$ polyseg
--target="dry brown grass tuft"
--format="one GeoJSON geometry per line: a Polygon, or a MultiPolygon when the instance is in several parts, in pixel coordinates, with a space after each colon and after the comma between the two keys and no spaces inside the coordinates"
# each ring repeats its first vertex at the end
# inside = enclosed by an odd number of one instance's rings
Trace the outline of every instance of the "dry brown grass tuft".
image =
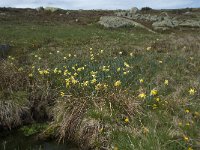
{"type": "Polygon", "coordinates": [[[97,147],[101,148],[105,148],[110,147],[109,142],[110,136],[107,132],[112,130],[113,127],[116,130],[120,129],[120,126],[124,126],[124,116],[128,117],[132,120],[136,114],[142,114],[140,103],[136,101],[134,97],[128,95],[121,91],[116,94],[108,94],[103,97],[87,97],[75,98],[71,96],[66,96],[57,100],[57,102],[52,111],[53,118],[52,126],[56,131],[60,141],[70,140],[79,144],[80,149],[87,149],[97,147]],[[104,115],[100,117],[92,117],[87,113],[91,110],[98,114],[98,113],[104,115]],[[106,122],[102,121],[104,116],[110,117],[111,122],[106,122]],[[116,120],[111,119],[115,116],[116,117],[118,116],[121,121],[116,126],[116,120]]]}
{"type": "Polygon", "coordinates": [[[9,96],[5,96],[5,93],[1,92],[0,93],[0,127],[12,129],[11,128],[21,125],[23,121],[23,119],[27,118],[27,116],[30,117],[29,108],[29,104],[27,96],[28,95],[24,92],[16,92],[12,94],[7,95],[9,96]],[[6,99],[4,98],[6,97],[6,99]]]}
{"type": "Polygon", "coordinates": [[[17,63],[15,62],[5,61],[1,61],[0,64],[0,90],[5,90],[5,89],[9,91],[10,92],[16,91],[18,90],[25,89],[27,88],[28,78],[23,71],[19,71],[16,65],[12,63],[17,63]]]}

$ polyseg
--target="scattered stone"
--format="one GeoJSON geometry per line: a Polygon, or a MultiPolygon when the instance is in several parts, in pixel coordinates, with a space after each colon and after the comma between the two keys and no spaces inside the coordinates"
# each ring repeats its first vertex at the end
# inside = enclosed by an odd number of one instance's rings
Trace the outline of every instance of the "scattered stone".
{"type": "Polygon", "coordinates": [[[52,13],[57,11],[61,9],[54,7],[45,7],[44,10],[52,12],[52,13]]]}
{"type": "Polygon", "coordinates": [[[66,12],[66,15],[69,15],[70,13],[71,12],[66,12]]]}
{"type": "Polygon", "coordinates": [[[35,9],[39,12],[44,11],[44,8],[43,7],[39,7],[35,9]]]}
{"type": "Polygon", "coordinates": [[[0,16],[6,16],[6,13],[0,13],[0,16]]]}
{"type": "Polygon", "coordinates": [[[0,44],[0,58],[5,58],[8,53],[8,52],[11,47],[9,44],[0,44]]]}
{"type": "Polygon", "coordinates": [[[134,7],[130,9],[130,14],[135,14],[139,12],[139,9],[136,7],[134,7]]]}

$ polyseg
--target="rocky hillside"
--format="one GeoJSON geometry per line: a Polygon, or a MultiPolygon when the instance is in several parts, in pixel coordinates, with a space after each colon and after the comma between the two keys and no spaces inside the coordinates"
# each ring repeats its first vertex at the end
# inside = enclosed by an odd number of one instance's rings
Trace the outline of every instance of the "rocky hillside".
{"type": "Polygon", "coordinates": [[[69,10],[55,9],[53,12],[49,9],[37,8],[39,9],[24,9],[4,8],[0,8],[0,21],[5,22],[11,20],[17,22],[15,23],[20,23],[19,20],[21,21],[23,20],[28,22],[43,23],[53,23],[62,22],[65,24],[72,24],[87,25],[92,23],[96,23],[100,20],[100,24],[106,27],[115,28],[126,26],[137,26],[144,28],[144,26],[154,30],[167,30],[175,28],[200,28],[200,9],[195,8],[191,9],[165,10],[155,10],[148,8],[144,8],[140,10],[137,8],[132,8],[129,10],[106,11],[104,10],[79,10],[75,11],[73,10],[69,10]]]}
{"type": "Polygon", "coordinates": [[[167,30],[173,28],[180,27],[199,28],[200,28],[200,13],[199,9],[193,9],[173,10],[154,10],[148,9],[150,10],[140,10],[136,8],[133,8],[129,11],[120,11],[115,13],[117,16],[125,18],[142,22],[145,24],[150,24],[151,27],[155,30],[167,30]]]}

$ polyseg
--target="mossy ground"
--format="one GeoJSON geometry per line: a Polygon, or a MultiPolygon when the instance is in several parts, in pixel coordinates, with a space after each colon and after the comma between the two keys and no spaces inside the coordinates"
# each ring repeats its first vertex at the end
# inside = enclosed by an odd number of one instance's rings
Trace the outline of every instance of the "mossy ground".
{"type": "MultiPolygon", "coordinates": [[[[1,93],[9,93],[9,97],[15,94],[25,93],[27,100],[22,99],[17,101],[20,105],[28,100],[29,113],[34,113],[32,120],[36,120],[43,118],[50,123],[45,132],[55,130],[55,135],[60,141],[68,139],[77,142],[83,148],[87,149],[88,147],[129,150],[132,149],[184,149],[198,149],[200,146],[199,135],[200,103],[200,80],[199,76],[200,70],[200,44],[199,31],[189,29],[180,32],[179,29],[165,33],[152,33],[142,29],[134,28],[106,29],[96,24],[94,20],[82,20],[85,24],[59,21],[49,24],[38,19],[39,24],[37,24],[37,15],[34,21],[27,22],[23,18],[19,24],[14,20],[5,20],[0,25],[0,43],[10,43],[12,46],[9,57],[1,63],[0,87],[1,93]]],[[[23,119],[19,124],[23,123],[23,119]]]]}

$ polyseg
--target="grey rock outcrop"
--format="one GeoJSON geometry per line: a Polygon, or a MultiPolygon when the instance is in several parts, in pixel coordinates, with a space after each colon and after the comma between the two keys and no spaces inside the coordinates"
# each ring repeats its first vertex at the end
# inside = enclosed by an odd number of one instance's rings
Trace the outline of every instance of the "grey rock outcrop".
{"type": "Polygon", "coordinates": [[[167,17],[166,16],[163,20],[154,22],[152,25],[155,30],[166,30],[170,28],[174,28],[174,27],[178,26],[178,22],[175,20],[170,19],[172,18],[167,17]]]}
{"type": "Polygon", "coordinates": [[[179,26],[184,27],[195,27],[199,28],[200,26],[200,19],[199,21],[197,20],[186,20],[182,22],[180,22],[179,26]]]}
{"type": "Polygon", "coordinates": [[[115,16],[104,16],[102,17],[101,17],[99,22],[97,22],[101,25],[102,25],[107,28],[114,28],[125,27],[129,26],[127,27],[138,27],[143,28],[151,32],[153,32],[153,31],[146,27],[141,24],[129,19],[124,18],[115,16]]]}
{"type": "Polygon", "coordinates": [[[137,23],[131,20],[124,18],[113,16],[104,16],[100,18],[99,24],[100,24],[107,28],[116,28],[128,26],[136,26],[137,24],[137,23]]]}
{"type": "MultiPolygon", "coordinates": [[[[188,17],[184,20],[178,16],[171,16],[166,12],[165,11],[161,13],[156,15],[154,14],[144,14],[140,13],[138,9],[137,8],[133,8],[129,11],[121,11],[116,13],[117,16],[129,19],[130,20],[137,20],[141,21],[148,22],[152,23],[152,26],[154,30],[166,30],[177,27],[183,27],[196,28],[200,28],[200,18],[197,16],[199,15],[193,15],[193,17],[189,18],[188,17]]],[[[184,14],[191,15],[192,13],[190,12],[188,12],[184,14]]]]}

